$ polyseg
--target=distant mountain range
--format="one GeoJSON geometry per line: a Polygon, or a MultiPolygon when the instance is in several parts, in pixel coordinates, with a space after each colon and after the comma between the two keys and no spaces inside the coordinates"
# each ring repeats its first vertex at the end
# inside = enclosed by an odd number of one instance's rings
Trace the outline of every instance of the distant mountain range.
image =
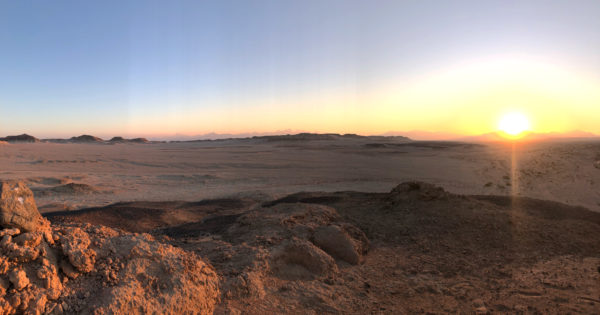
{"type": "Polygon", "coordinates": [[[262,140],[270,142],[281,141],[317,141],[328,140],[351,139],[367,139],[376,141],[381,140],[390,139],[406,141],[410,141],[411,139],[401,136],[365,136],[354,134],[347,134],[325,133],[321,134],[317,133],[299,133],[297,134],[276,135],[258,136],[246,137],[242,138],[236,137],[224,139],[202,140],[170,141],[173,142],[192,142],[209,141],[230,140],[234,139],[243,140],[262,140]]]}
{"type": "Polygon", "coordinates": [[[3,141],[11,143],[34,143],[38,142],[61,143],[146,143],[151,142],[145,138],[126,139],[122,137],[114,137],[107,141],[95,136],[88,135],[84,135],[73,137],[69,139],[39,139],[33,136],[26,134],[21,134],[23,135],[9,136],[0,139],[0,141],[3,141]]]}
{"type": "MultiPolygon", "coordinates": [[[[15,143],[19,142],[24,143],[49,142],[50,143],[100,143],[105,144],[128,143],[173,142],[195,142],[240,139],[249,139],[269,141],[306,141],[348,139],[367,139],[375,141],[387,140],[391,139],[405,141],[415,140],[422,141],[442,140],[452,141],[475,142],[506,141],[507,138],[498,132],[495,132],[472,136],[467,136],[449,133],[439,132],[417,131],[416,130],[404,132],[388,132],[381,135],[366,136],[354,134],[318,133],[291,133],[273,134],[269,133],[227,134],[217,134],[213,133],[196,136],[187,136],[180,138],[175,136],[169,141],[150,141],[145,138],[137,138],[127,139],[119,136],[106,140],[90,135],[83,135],[72,137],[68,139],[39,139],[33,136],[27,134],[8,136],[0,139],[0,141],[15,143]]],[[[589,132],[579,131],[572,131],[564,133],[553,132],[549,133],[536,133],[530,132],[519,138],[520,141],[531,141],[555,139],[585,139],[596,138],[600,139],[600,136],[589,132]]]]}

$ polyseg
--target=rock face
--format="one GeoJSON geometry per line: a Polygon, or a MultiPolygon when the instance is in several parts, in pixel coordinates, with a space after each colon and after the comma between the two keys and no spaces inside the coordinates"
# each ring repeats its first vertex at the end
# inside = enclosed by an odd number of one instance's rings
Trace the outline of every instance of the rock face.
{"type": "Polygon", "coordinates": [[[14,216],[1,216],[12,225],[0,231],[0,314],[167,314],[212,314],[219,295],[219,280],[213,268],[196,255],[157,241],[149,234],[132,234],[100,226],[73,224],[51,225],[37,213],[32,195],[24,184],[17,182],[4,183],[2,190],[3,213],[21,213],[26,209],[26,217],[40,218],[43,222],[32,229],[18,216],[17,224],[12,224],[14,216]],[[16,197],[18,206],[27,205],[15,210],[14,201],[16,197]],[[23,198],[23,205],[18,198],[23,198]]]}
{"type": "Polygon", "coordinates": [[[18,228],[27,231],[36,231],[42,225],[44,221],[38,211],[32,192],[23,182],[17,181],[4,181],[0,183],[0,226],[6,228],[18,228]]]}

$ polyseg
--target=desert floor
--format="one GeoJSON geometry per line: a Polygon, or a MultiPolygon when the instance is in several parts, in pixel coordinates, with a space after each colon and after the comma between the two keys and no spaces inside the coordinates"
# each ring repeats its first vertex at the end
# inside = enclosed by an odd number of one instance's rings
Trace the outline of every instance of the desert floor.
{"type": "MultiPolygon", "coordinates": [[[[600,232],[600,145],[598,141],[564,141],[511,144],[503,143],[474,144],[449,142],[413,142],[397,139],[340,137],[334,140],[301,140],[253,139],[187,143],[115,144],[63,144],[41,143],[0,145],[0,179],[22,179],[31,187],[41,212],[51,221],[57,234],[73,225],[95,232],[97,224],[117,229],[119,237],[143,237],[144,241],[172,245],[212,267],[218,276],[219,288],[198,286],[208,292],[204,313],[229,314],[387,314],[440,313],[595,314],[600,304],[600,240],[596,237],[600,232]]],[[[153,283],[125,268],[121,275],[105,283],[96,283],[109,264],[102,261],[89,272],[67,282],[70,290],[48,305],[62,305],[66,313],[82,312],[106,288],[120,288],[119,278],[136,280],[141,292],[153,292],[153,283]]],[[[194,305],[192,300],[181,305],[194,305]]]]}
{"type": "Polygon", "coordinates": [[[45,143],[0,145],[0,179],[27,179],[29,186],[33,188],[41,212],[76,209],[105,205],[120,201],[195,201],[207,198],[236,197],[248,197],[266,200],[301,191],[338,191],[387,192],[403,181],[420,180],[438,185],[450,192],[459,194],[484,195],[519,195],[581,206],[600,212],[600,142],[586,141],[523,143],[517,145],[514,151],[512,145],[499,143],[483,144],[470,144],[446,142],[410,142],[363,138],[313,141],[268,141],[259,139],[185,143],[124,144],[61,144],[45,143]],[[83,184],[63,186],[70,183],[83,184]]]}

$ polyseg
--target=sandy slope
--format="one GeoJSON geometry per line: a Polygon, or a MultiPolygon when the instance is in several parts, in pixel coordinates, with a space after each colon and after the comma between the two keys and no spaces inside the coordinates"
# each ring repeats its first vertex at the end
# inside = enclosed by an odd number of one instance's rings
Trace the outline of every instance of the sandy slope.
{"type": "Polygon", "coordinates": [[[500,144],[479,145],[442,142],[412,142],[358,138],[314,141],[286,141],[236,140],[209,142],[156,144],[64,144],[42,143],[4,145],[0,147],[0,178],[29,179],[29,184],[34,190],[42,212],[106,205],[118,201],[146,200],[151,201],[173,200],[194,201],[206,198],[218,198],[232,196],[251,196],[255,198],[270,198],[300,191],[329,191],[352,190],[372,192],[386,192],[399,182],[416,179],[435,183],[454,193],[509,195],[513,189],[520,195],[584,206],[595,211],[600,210],[600,142],[545,142],[520,145],[516,150],[517,168],[512,177],[512,146],[500,144]]]}

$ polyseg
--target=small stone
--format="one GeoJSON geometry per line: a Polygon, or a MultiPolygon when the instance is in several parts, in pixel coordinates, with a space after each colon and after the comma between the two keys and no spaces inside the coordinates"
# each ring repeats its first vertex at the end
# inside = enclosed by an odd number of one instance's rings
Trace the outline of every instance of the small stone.
{"type": "Polygon", "coordinates": [[[9,281],[4,278],[0,278],[0,296],[3,296],[7,291],[10,285],[9,281]]]}
{"type": "Polygon", "coordinates": [[[30,283],[24,270],[14,270],[9,273],[9,279],[10,281],[14,286],[16,290],[21,290],[25,288],[30,283]]]}
{"type": "Polygon", "coordinates": [[[42,239],[42,235],[39,233],[30,232],[28,233],[24,233],[17,236],[13,239],[15,243],[16,243],[21,246],[34,247],[35,247],[41,243],[42,239]]]}
{"type": "Polygon", "coordinates": [[[77,278],[79,275],[79,274],[72,265],[68,262],[64,260],[62,262],[61,260],[60,267],[61,269],[66,276],[73,279],[77,278]]]}
{"type": "Polygon", "coordinates": [[[47,298],[48,297],[44,294],[40,294],[42,295],[37,296],[34,300],[29,303],[29,306],[26,313],[29,314],[43,314],[46,308],[47,298]]]}
{"type": "Polygon", "coordinates": [[[0,237],[5,237],[3,236],[8,235],[12,236],[17,235],[21,233],[20,229],[16,228],[11,228],[13,229],[4,229],[0,231],[0,237]]]}

